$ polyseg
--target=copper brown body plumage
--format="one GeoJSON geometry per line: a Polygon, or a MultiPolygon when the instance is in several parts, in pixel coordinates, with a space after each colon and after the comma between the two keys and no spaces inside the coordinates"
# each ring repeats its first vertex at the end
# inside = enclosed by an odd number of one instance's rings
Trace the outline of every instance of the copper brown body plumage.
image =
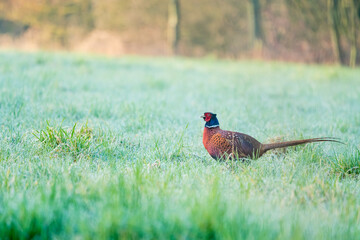
{"type": "Polygon", "coordinates": [[[219,128],[219,123],[214,113],[206,112],[202,117],[206,123],[203,134],[203,142],[204,146],[212,158],[217,159],[228,158],[256,158],[261,156],[267,151],[272,149],[293,146],[301,144],[309,143],[314,142],[323,142],[325,141],[342,143],[332,138],[315,138],[300,140],[267,144],[263,144],[258,141],[254,138],[248,135],[242,133],[223,130],[219,128]]]}

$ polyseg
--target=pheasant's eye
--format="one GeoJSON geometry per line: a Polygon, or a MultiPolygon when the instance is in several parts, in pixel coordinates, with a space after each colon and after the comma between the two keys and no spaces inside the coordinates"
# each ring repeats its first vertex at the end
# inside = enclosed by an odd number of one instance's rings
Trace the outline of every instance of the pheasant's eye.
{"type": "Polygon", "coordinates": [[[205,113],[205,121],[207,122],[211,120],[211,114],[209,113],[205,113]]]}

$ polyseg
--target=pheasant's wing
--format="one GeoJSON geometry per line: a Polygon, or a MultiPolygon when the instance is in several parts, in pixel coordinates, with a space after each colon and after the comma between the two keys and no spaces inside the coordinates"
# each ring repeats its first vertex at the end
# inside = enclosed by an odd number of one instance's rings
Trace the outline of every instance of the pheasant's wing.
{"type": "Polygon", "coordinates": [[[242,133],[234,132],[227,132],[224,134],[226,139],[230,142],[233,147],[235,153],[236,152],[237,153],[239,157],[246,157],[244,156],[251,157],[256,151],[256,150],[260,145],[260,143],[255,139],[248,135],[242,133]]]}
{"type": "Polygon", "coordinates": [[[249,156],[253,156],[253,155],[257,150],[260,146],[260,143],[255,139],[250,136],[246,135],[247,134],[236,133],[236,138],[238,138],[241,143],[241,146],[245,154],[249,156]]]}
{"type": "Polygon", "coordinates": [[[214,136],[210,139],[209,146],[210,146],[208,150],[211,156],[214,157],[220,158],[231,154],[235,157],[243,158],[244,157],[252,157],[256,151],[257,148],[260,143],[250,136],[240,133],[228,131],[223,131],[212,135],[214,136]]]}
{"type": "Polygon", "coordinates": [[[233,154],[235,156],[241,157],[245,157],[247,156],[246,152],[247,148],[245,145],[245,150],[242,143],[239,138],[237,138],[235,134],[233,132],[227,131],[223,131],[221,132],[216,134],[212,137],[211,141],[211,145],[215,147],[216,146],[218,156],[221,156],[233,154]]]}

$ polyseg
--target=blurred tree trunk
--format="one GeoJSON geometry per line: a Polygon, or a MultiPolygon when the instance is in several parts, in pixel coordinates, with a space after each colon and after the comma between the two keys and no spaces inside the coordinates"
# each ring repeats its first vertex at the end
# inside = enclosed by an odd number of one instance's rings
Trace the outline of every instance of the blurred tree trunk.
{"type": "Polygon", "coordinates": [[[351,45],[350,51],[349,67],[354,67],[356,66],[357,52],[357,12],[356,14],[357,8],[357,0],[352,0],[354,1],[350,1],[350,3],[347,10],[348,10],[348,14],[350,33],[349,31],[350,47],[351,45]]]}
{"type": "Polygon", "coordinates": [[[86,31],[90,31],[94,29],[95,27],[95,23],[93,11],[93,1],[91,0],[85,0],[82,4],[80,13],[82,16],[82,23],[84,24],[85,28],[86,31]]]}
{"type": "Polygon", "coordinates": [[[344,53],[344,51],[341,44],[340,23],[340,0],[328,0],[328,19],[330,31],[333,50],[334,57],[336,62],[343,65],[345,64],[344,53]]]}
{"type": "Polygon", "coordinates": [[[257,52],[261,53],[262,51],[262,47],[265,40],[264,35],[263,27],[262,24],[261,5],[259,0],[249,0],[248,3],[248,24],[250,32],[250,43],[252,48],[257,52]]]}
{"type": "Polygon", "coordinates": [[[178,52],[178,46],[180,38],[180,0],[169,0],[168,15],[168,43],[170,47],[172,54],[177,54],[178,52]]]}

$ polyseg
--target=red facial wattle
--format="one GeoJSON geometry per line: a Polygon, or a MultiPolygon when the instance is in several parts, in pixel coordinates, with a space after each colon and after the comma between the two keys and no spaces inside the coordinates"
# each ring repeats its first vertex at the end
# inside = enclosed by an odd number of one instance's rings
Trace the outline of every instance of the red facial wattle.
{"type": "Polygon", "coordinates": [[[207,122],[211,120],[211,114],[205,114],[205,121],[207,122]]]}

